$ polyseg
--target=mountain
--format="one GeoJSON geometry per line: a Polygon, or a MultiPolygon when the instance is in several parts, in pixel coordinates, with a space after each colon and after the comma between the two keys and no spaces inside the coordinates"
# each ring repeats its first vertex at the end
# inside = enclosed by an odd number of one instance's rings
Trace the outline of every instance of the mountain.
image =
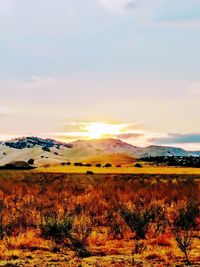
{"type": "Polygon", "coordinates": [[[61,162],[66,159],[69,159],[65,155],[68,149],[72,148],[72,145],[65,143],[49,139],[44,139],[36,137],[22,137],[24,138],[19,138],[4,142],[0,142],[0,166],[16,161],[27,161],[30,159],[34,159],[35,164],[39,166],[49,164],[56,164],[61,162]]]}
{"type": "Polygon", "coordinates": [[[200,156],[200,151],[192,152],[180,148],[160,146],[137,147],[117,139],[106,139],[84,140],[79,140],[69,143],[65,143],[50,139],[44,139],[36,137],[24,137],[5,142],[0,142],[0,166],[7,164],[14,161],[26,161],[33,159],[36,166],[49,165],[69,161],[78,161],[98,163],[110,162],[114,164],[121,163],[127,164],[133,162],[136,158],[152,156],[200,156]]]}
{"type": "Polygon", "coordinates": [[[146,157],[153,156],[151,157],[158,156],[198,156],[200,155],[200,151],[190,152],[192,151],[187,151],[181,148],[163,146],[159,146],[153,145],[146,147],[137,147],[122,141],[118,139],[98,139],[94,140],[80,140],[70,143],[75,147],[83,150],[87,150],[89,149],[92,151],[96,150],[97,151],[107,153],[110,154],[124,154],[137,158],[146,157]]]}
{"type": "MultiPolygon", "coordinates": [[[[150,145],[152,146],[145,147],[143,150],[142,155],[141,153],[140,157],[146,157],[153,156],[151,157],[160,156],[192,156],[193,154],[194,153],[185,150],[181,148],[172,147],[162,146],[150,145]]],[[[195,153],[196,153],[195,151],[194,155],[195,157],[195,153]]]]}
{"type": "Polygon", "coordinates": [[[103,139],[83,140],[79,140],[71,143],[73,147],[73,148],[77,148],[85,150],[96,150],[97,152],[101,152],[110,154],[117,153],[123,153],[127,154],[131,156],[135,156],[140,152],[141,148],[132,145],[122,141],[118,139],[114,139],[108,138],[110,139],[103,139]]]}
{"type": "Polygon", "coordinates": [[[19,149],[28,148],[32,148],[36,146],[40,146],[46,148],[48,148],[57,147],[59,150],[60,146],[69,147],[70,147],[70,144],[68,144],[50,139],[44,139],[36,137],[23,137],[25,138],[20,138],[5,142],[1,142],[4,144],[9,147],[19,149]]]}

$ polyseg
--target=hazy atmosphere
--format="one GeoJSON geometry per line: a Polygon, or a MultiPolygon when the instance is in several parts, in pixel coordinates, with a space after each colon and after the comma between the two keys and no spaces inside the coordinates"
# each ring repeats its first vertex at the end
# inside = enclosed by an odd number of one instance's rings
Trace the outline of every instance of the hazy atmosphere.
{"type": "Polygon", "coordinates": [[[143,146],[151,144],[177,146],[198,151],[200,147],[199,113],[200,81],[199,77],[200,57],[199,49],[200,45],[200,1],[194,0],[77,0],[0,0],[0,139],[4,140],[21,136],[30,136],[48,137],[66,141],[107,137],[119,138],[129,143],[143,146]]]}
{"type": "Polygon", "coordinates": [[[0,266],[5,267],[187,267],[200,267],[200,89],[200,0],[0,0],[0,266]]]}

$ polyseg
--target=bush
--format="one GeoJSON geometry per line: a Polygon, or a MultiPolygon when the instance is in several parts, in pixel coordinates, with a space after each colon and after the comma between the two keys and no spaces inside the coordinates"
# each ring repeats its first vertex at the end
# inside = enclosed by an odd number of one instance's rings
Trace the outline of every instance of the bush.
{"type": "Polygon", "coordinates": [[[149,224],[155,217],[154,211],[153,213],[151,209],[141,210],[139,210],[135,209],[131,211],[130,209],[122,209],[121,212],[121,214],[127,224],[131,230],[131,231],[136,233],[136,239],[146,239],[146,236],[148,229],[149,224]]]}
{"type": "Polygon", "coordinates": [[[1,199],[0,202],[0,240],[3,238],[4,234],[4,230],[3,219],[1,215],[1,213],[4,208],[4,203],[1,199]]]}
{"type": "Polygon", "coordinates": [[[84,164],[80,162],[76,162],[75,161],[74,166],[84,166],[84,164]]]}
{"type": "MultiPolygon", "coordinates": [[[[59,219],[57,215],[55,214],[45,218],[44,223],[40,225],[41,232],[41,236],[46,239],[50,239],[54,240],[57,244],[63,244],[66,238],[67,239],[71,242],[73,248],[81,258],[90,256],[90,254],[87,249],[85,243],[88,236],[90,235],[91,231],[91,225],[88,221],[84,221],[82,213],[78,215],[74,214],[65,214],[64,218],[63,219],[59,219]]],[[[75,212],[77,211],[76,209],[75,212]]]]}
{"type": "Polygon", "coordinates": [[[29,159],[28,162],[28,164],[33,165],[34,163],[34,159],[29,159]]]}
{"type": "Polygon", "coordinates": [[[142,165],[140,163],[136,163],[135,166],[137,168],[142,168],[142,165]]]}
{"type": "Polygon", "coordinates": [[[107,163],[103,166],[106,168],[112,167],[112,164],[108,163],[107,163]]]}
{"type": "Polygon", "coordinates": [[[57,216],[58,215],[56,215],[49,217],[45,218],[45,219],[44,223],[40,225],[41,232],[41,236],[45,238],[46,239],[52,239],[58,244],[63,243],[65,239],[70,237],[72,229],[72,220],[70,216],[66,215],[65,216],[63,220],[59,220],[57,216]]]}
{"type": "Polygon", "coordinates": [[[174,237],[180,250],[183,252],[185,257],[185,261],[190,265],[190,261],[188,256],[191,250],[192,237],[192,233],[196,226],[196,220],[199,215],[200,212],[198,204],[193,202],[189,202],[185,208],[182,208],[177,211],[177,215],[173,223],[173,231],[174,237]]]}
{"type": "Polygon", "coordinates": [[[109,225],[111,234],[115,237],[113,238],[119,239],[123,239],[124,237],[124,225],[122,221],[122,219],[118,212],[110,211],[109,210],[107,218],[108,224],[109,225]]]}
{"type": "Polygon", "coordinates": [[[42,147],[42,150],[48,152],[50,152],[50,149],[47,147],[42,147]]]}
{"type": "Polygon", "coordinates": [[[87,250],[86,243],[87,238],[88,238],[92,231],[92,223],[91,219],[87,215],[82,212],[83,213],[78,214],[74,214],[73,221],[73,230],[69,238],[75,251],[77,252],[78,256],[82,258],[91,256],[90,252],[87,250]]]}
{"type": "Polygon", "coordinates": [[[193,202],[189,202],[186,207],[179,210],[178,209],[178,214],[174,221],[174,226],[176,229],[180,228],[187,231],[196,227],[196,218],[199,216],[200,212],[198,204],[193,202]]]}
{"type": "Polygon", "coordinates": [[[95,174],[91,171],[87,171],[86,173],[90,175],[91,175],[95,174]]]}
{"type": "Polygon", "coordinates": [[[96,164],[96,167],[100,168],[101,166],[101,164],[96,164]]]}
{"type": "Polygon", "coordinates": [[[92,167],[92,164],[88,163],[83,165],[86,167],[92,167]]]}
{"type": "Polygon", "coordinates": [[[0,216],[0,240],[3,239],[4,235],[4,231],[2,219],[0,216]]]}
{"type": "Polygon", "coordinates": [[[190,264],[190,261],[188,255],[191,250],[191,244],[192,240],[191,231],[183,231],[177,230],[179,231],[175,231],[174,234],[175,239],[180,250],[184,253],[186,262],[189,264],[190,264]]]}

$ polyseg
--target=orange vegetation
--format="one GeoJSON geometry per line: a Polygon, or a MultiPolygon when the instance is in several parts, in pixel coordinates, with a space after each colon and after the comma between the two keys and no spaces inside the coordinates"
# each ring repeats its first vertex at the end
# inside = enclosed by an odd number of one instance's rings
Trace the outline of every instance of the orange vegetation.
{"type": "Polygon", "coordinates": [[[92,175],[78,174],[26,172],[19,171],[7,172],[0,172],[0,266],[5,266],[9,263],[13,266],[140,266],[182,266],[186,263],[192,263],[194,267],[200,265],[200,244],[199,240],[200,226],[199,201],[200,183],[199,176],[185,175],[122,174],[96,174],[92,175]]]}

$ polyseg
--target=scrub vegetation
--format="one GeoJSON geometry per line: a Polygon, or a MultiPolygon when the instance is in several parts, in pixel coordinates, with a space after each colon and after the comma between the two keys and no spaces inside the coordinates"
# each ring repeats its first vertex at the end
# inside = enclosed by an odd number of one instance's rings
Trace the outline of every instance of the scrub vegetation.
{"type": "Polygon", "coordinates": [[[194,266],[200,266],[200,201],[200,180],[198,175],[132,174],[95,174],[91,175],[83,174],[50,173],[30,171],[0,171],[0,266],[144,266],[184,266],[190,264],[194,266]]]}

